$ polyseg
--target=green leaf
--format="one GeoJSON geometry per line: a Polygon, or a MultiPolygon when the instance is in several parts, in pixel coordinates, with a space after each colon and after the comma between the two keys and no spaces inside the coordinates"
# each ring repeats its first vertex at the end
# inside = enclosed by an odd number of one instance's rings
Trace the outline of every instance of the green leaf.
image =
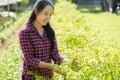
{"type": "Polygon", "coordinates": [[[23,0],[24,3],[28,4],[29,0],[23,0]]]}

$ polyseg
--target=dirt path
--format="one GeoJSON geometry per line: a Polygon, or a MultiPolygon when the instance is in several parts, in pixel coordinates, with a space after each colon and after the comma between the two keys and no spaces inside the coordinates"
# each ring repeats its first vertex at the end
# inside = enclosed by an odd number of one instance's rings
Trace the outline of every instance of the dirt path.
{"type": "Polygon", "coordinates": [[[16,42],[16,41],[18,38],[18,32],[20,31],[15,31],[17,32],[13,32],[13,34],[6,40],[4,42],[0,47],[3,51],[4,49],[7,50],[12,43],[16,42]],[[14,40],[13,41],[13,39],[14,39],[14,40]]]}

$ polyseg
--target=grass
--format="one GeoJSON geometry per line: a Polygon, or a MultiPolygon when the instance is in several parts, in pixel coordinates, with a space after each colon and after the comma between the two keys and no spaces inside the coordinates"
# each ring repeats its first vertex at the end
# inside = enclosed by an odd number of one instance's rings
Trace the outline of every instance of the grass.
{"type": "Polygon", "coordinates": [[[115,14],[114,14],[107,12],[103,12],[99,9],[101,8],[89,9],[91,10],[86,9],[82,9],[84,8],[80,9],[81,14],[84,15],[85,19],[86,19],[86,23],[90,25],[91,25],[91,27],[95,28],[99,30],[100,30],[101,34],[101,37],[102,35],[104,39],[108,41],[114,40],[118,42],[119,44],[120,42],[120,35],[119,37],[120,31],[120,16],[118,16],[115,14]]]}

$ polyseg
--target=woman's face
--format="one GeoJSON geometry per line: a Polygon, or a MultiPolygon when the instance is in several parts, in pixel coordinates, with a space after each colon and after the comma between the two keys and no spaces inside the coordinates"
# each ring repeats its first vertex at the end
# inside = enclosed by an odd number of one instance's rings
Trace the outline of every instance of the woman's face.
{"type": "Polygon", "coordinates": [[[47,5],[43,10],[36,15],[36,20],[38,23],[38,24],[43,26],[47,24],[51,18],[52,15],[54,11],[52,7],[49,5],[47,5]]]}

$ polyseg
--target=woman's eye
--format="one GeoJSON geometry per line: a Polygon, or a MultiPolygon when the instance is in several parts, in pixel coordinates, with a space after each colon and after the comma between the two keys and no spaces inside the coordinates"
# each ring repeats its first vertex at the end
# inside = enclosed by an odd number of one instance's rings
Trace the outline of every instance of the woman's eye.
{"type": "Polygon", "coordinates": [[[49,15],[52,16],[52,14],[49,15]]]}

